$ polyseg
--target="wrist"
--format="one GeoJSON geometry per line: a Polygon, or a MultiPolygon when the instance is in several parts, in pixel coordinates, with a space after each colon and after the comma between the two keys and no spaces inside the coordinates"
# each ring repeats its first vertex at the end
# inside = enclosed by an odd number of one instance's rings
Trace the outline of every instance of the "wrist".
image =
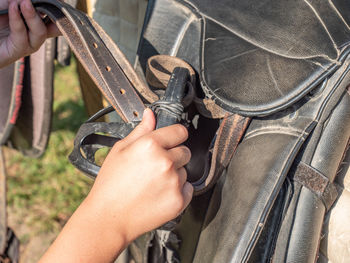
{"type": "Polygon", "coordinates": [[[123,227],[119,228],[114,227],[116,224],[111,220],[102,206],[94,201],[94,199],[87,197],[82,203],[69,220],[60,234],[54,243],[46,253],[40,262],[113,262],[126,247],[129,244],[123,230],[123,227]]]}
{"type": "Polygon", "coordinates": [[[86,217],[91,224],[93,231],[98,232],[107,239],[100,239],[109,242],[109,240],[113,241],[117,238],[119,241],[118,243],[125,247],[132,241],[128,234],[127,228],[123,214],[116,212],[116,208],[104,200],[94,197],[89,194],[79,208],[81,209],[80,213],[86,217]]]}

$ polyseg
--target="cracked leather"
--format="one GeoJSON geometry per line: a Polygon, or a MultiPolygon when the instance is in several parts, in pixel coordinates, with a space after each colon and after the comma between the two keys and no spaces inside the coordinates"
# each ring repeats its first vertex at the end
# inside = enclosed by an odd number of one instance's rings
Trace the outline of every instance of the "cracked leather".
{"type": "Polygon", "coordinates": [[[197,91],[205,98],[213,100],[227,111],[253,117],[249,127],[228,167],[214,189],[203,196],[197,196],[187,209],[175,231],[181,240],[179,255],[182,262],[283,262],[314,262],[317,257],[322,223],[326,209],[321,199],[305,187],[289,179],[289,171],[298,159],[317,170],[333,182],[350,134],[349,93],[345,90],[350,82],[349,68],[350,18],[350,7],[345,0],[329,1],[230,1],[222,0],[213,2],[205,0],[152,0],[149,5],[138,53],[139,63],[145,70],[147,60],[151,55],[166,54],[180,57],[194,67],[201,79],[197,91]]]}
{"type": "Polygon", "coordinates": [[[144,29],[144,37],[139,54],[141,64],[145,67],[146,59],[152,54],[168,54],[180,57],[191,64],[199,72],[203,91],[218,104],[229,111],[251,116],[270,114],[293,104],[321,82],[325,77],[333,72],[344,62],[344,58],[348,51],[347,46],[350,36],[349,23],[350,17],[349,8],[346,0],[330,1],[283,1],[275,0],[255,1],[225,0],[215,1],[215,8],[210,0],[158,0],[152,1],[152,9],[147,18],[148,22],[144,29]]]}

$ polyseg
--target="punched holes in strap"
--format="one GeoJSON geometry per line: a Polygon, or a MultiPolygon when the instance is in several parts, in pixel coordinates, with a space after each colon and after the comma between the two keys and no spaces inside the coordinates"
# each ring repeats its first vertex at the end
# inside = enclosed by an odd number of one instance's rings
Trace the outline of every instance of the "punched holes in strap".
{"type": "Polygon", "coordinates": [[[307,164],[303,162],[299,162],[295,169],[293,169],[293,180],[299,183],[307,188],[320,198],[323,202],[328,211],[337,198],[338,194],[337,190],[334,184],[330,182],[328,178],[314,168],[307,164]]]}

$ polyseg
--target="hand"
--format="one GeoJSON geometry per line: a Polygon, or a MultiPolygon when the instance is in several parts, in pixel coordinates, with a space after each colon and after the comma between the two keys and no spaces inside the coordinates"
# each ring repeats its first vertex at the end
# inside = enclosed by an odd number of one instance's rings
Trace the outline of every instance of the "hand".
{"type": "Polygon", "coordinates": [[[130,241],[142,234],[158,227],[179,215],[187,206],[192,198],[193,188],[191,184],[186,182],[187,174],[184,167],[189,161],[191,157],[190,150],[185,146],[179,145],[187,139],[188,135],[186,128],[181,125],[175,125],[155,130],[155,119],[152,111],[146,110],[141,124],[128,136],[114,146],[105,161],[92,189],[89,198],[102,209],[102,213],[106,213],[106,217],[110,217],[110,225],[115,225],[118,230],[125,230],[126,239],[130,241]]]}
{"type": "Polygon", "coordinates": [[[28,55],[36,51],[42,45],[46,38],[57,36],[60,34],[56,26],[52,23],[45,25],[40,16],[34,9],[30,0],[5,0],[0,0],[0,9],[9,9],[8,15],[0,16],[0,67],[10,64],[20,58],[28,55]],[[22,13],[25,23],[21,17],[21,13],[22,13]],[[28,31],[25,25],[26,22],[28,29],[28,31]]]}
{"type": "Polygon", "coordinates": [[[129,136],[115,144],[108,155],[88,196],[71,217],[56,240],[43,257],[39,263],[74,262],[113,262],[120,252],[133,240],[142,234],[158,227],[180,214],[191,201],[193,190],[192,185],[186,181],[187,174],[183,166],[189,162],[191,155],[188,147],[178,146],[188,138],[187,130],[181,125],[175,125],[155,130],[155,119],[153,113],[149,109],[144,112],[143,120],[129,136]]]}

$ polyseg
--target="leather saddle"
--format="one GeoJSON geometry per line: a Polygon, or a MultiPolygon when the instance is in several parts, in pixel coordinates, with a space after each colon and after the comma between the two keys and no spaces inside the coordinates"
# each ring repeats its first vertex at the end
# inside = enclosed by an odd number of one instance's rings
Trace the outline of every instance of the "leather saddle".
{"type": "Polygon", "coordinates": [[[173,257],[171,261],[195,262],[316,262],[324,214],[331,206],[337,195],[333,182],[349,142],[350,132],[349,77],[350,9],[346,1],[238,1],[157,0],[150,1],[138,54],[140,65],[145,73],[148,58],[156,54],[167,54],[181,58],[193,66],[198,74],[200,83],[197,87],[197,95],[212,100],[228,112],[253,118],[231,161],[215,188],[210,192],[195,198],[174,231],[179,242],[170,242],[164,246],[147,247],[147,238],[141,238],[131,247],[132,255],[139,255],[137,262],[144,262],[145,254],[154,262],[167,262],[167,255],[173,257]]]}
{"type": "MultiPolygon", "coordinates": [[[[118,49],[95,22],[72,8],[53,0],[34,1],[38,10],[48,15],[60,28],[80,61],[113,107],[129,125],[125,127],[115,123],[85,126],[95,132],[95,126],[107,133],[123,132],[124,137],[140,119],[145,102],[153,102],[156,91],[155,84],[149,88],[142,80],[146,78],[151,57],[158,54],[176,56],[191,65],[198,80],[193,85],[195,102],[185,110],[190,122],[190,134],[193,157],[205,155],[188,167],[190,181],[207,180],[197,176],[216,152],[232,152],[225,157],[228,162],[217,169],[215,179],[205,190],[199,192],[181,218],[171,229],[160,229],[144,235],[129,246],[130,256],[137,262],[312,262],[317,258],[324,214],[332,205],[337,196],[333,182],[348,146],[350,134],[349,50],[350,36],[350,9],[345,0],[328,1],[262,1],[154,0],[149,1],[143,30],[137,56],[137,70],[141,75],[137,76],[118,49]],[[227,144],[213,149],[212,145],[224,138],[230,140],[234,133],[222,132],[228,123],[231,128],[237,121],[244,122],[235,145],[227,144]],[[137,92],[143,100],[135,97],[137,92]]],[[[80,168],[88,173],[94,171],[93,157],[86,156],[91,162],[80,168]]],[[[86,139],[100,145],[103,137],[96,135],[86,139]]],[[[97,149],[87,144],[84,149],[93,153],[97,149]]],[[[71,158],[72,163],[79,164],[76,159],[71,158]]],[[[82,141],[80,136],[75,145],[82,141]]]]}

